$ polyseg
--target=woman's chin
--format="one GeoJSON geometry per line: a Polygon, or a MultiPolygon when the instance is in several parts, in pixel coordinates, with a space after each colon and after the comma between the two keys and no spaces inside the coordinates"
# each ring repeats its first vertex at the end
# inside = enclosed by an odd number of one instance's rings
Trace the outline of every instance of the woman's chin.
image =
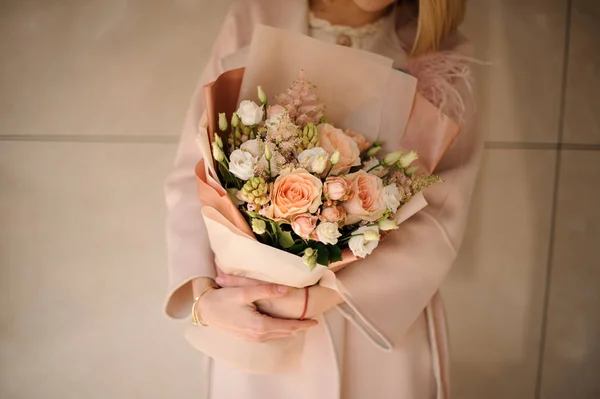
{"type": "Polygon", "coordinates": [[[385,9],[389,6],[395,2],[395,0],[353,0],[356,5],[363,10],[369,12],[379,12],[385,9]]]}

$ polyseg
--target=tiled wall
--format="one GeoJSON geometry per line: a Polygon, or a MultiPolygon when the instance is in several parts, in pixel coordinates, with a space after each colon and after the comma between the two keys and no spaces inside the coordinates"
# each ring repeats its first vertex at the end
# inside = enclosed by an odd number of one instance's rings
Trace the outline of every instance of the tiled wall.
{"type": "MultiPolygon", "coordinates": [[[[188,99],[230,1],[186,0],[93,0],[5,0],[0,2],[0,305],[0,398],[196,398],[203,383],[199,378],[202,360],[182,339],[179,325],[166,322],[161,313],[165,282],[162,183],[169,170],[188,99]]],[[[466,239],[460,257],[443,288],[450,316],[454,397],[464,399],[503,398],[584,399],[600,397],[600,213],[597,209],[600,177],[600,3],[596,0],[471,0],[466,30],[478,48],[477,57],[491,65],[478,67],[481,126],[488,140],[466,239]]]]}

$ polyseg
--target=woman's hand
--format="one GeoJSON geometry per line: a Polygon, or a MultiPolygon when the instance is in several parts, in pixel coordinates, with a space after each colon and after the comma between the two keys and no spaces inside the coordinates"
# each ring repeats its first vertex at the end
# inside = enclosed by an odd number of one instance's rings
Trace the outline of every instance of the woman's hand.
{"type": "MultiPolygon", "coordinates": [[[[277,297],[265,298],[255,302],[257,308],[263,314],[282,319],[296,319],[300,318],[304,309],[305,297],[305,288],[285,287],[290,290],[287,294],[277,297]]],[[[317,285],[309,288],[309,298],[307,306],[306,318],[313,318],[323,313],[344,301],[337,292],[317,285]]],[[[222,287],[248,287],[265,285],[266,283],[262,281],[228,275],[220,275],[216,281],[222,287]]]]}
{"type": "Polygon", "coordinates": [[[263,342],[268,340],[286,338],[297,331],[309,329],[318,323],[313,320],[286,320],[270,317],[260,313],[254,303],[286,296],[290,292],[288,287],[269,284],[215,289],[208,292],[202,297],[197,305],[198,313],[202,321],[211,327],[230,332],[247,341],[263,342]]]}

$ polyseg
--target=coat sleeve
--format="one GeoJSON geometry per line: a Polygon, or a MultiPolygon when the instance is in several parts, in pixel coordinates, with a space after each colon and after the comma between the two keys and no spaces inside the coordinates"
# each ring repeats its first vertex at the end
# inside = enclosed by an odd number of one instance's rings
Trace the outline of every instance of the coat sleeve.
{"type": "MultiPolygon", "coordinates": [[[[345,302],[338,307],[342,313],[368,335],[373,342],[384,350],[391,350],[398,344],[437,291],[455,259],[464,234],[471,196],[480,162],[483,146],[482,139],[474,125],[472,108],[467,105],[461,132],[438,166],[436,173],[444,179],[444,183],[435,185],[424,193],[429,205],[423,210],[401,225],[399,229],[388,235],[376,250],[364,260],[350,265],[337,274],[339,290],[345,302]]],[[[465,99],[471,97],[465,81],[455,86],[465,99]]]]}
{"type": "Polygon", "coordinates": [[[165,195],[167,208],[166,231],[168,258],[168,272],[169,280],[165,311],[168,316],[174,318],[184,318],[190,313],[193,296],[191,280],[200,277],[214,278],[216,274],[213,256],[201,212],[201,207],[197,194],[197,185],[194,170],[197,163],[202,157],[195,140],[199,121],[205,109],[203,93],[203,86],[215,79],[223,72],[220,59],[234,52],[244,45],[244,36],[240,29],[239,19],[244,15],[243,2],[238,2],[233,5],[225,19],[223,26],[214,45],[210,58],[198,85],[195,90],[188,110],[180,140],[173,170],[167,179],[165,185],[165,195]]]}

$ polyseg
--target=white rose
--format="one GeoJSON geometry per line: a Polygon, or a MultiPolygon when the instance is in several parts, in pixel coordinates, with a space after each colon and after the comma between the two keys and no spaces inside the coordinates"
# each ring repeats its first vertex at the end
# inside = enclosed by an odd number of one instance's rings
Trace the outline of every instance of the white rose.
{"type": "Polygon", "coordinates": [[[251,179],[254,175],[254,170],[257,160],[250,152],[244,151],[237,149],[231,153],[230,157],[230,161],[229,168],[230,172],[240,179],[245,181],[251,179]]]}
{"type": "Polygon", "coordinates": [[[323,148],[319,147],[314,148],[305,150],[298,155],[298,159],[300,166],[306,168],[309,172],[313,173],[320,174],[325,170],[329,156],[327,152],[323,148]]]}
{"type": "Polygon", "coordinates": [[[254,140],[248,140],[241,145],[240,148],[241,150],[246,151],[252,154],[257,159],[261,157],[264,153],[264,145],[262,141],[257,139],[252,139],[254,140]]]}
{"type": "Polygon", "coordinates": [[[239,117],[244,125],[248,126],[252,126],[257,124],[262,121],[264,113],[263,108],[252,101],[245,100],[240,103],[238,110],[236,112],[239,117]]]}
{"type": "Polygon", "coordinates": [[[336,223],[326,222],[321,222],[316,229],[316,233],[319,241],[325,244],[335,245],[338,241],[338,239],[341,235],[338,229],[338,225],[336,223]]]}
{"type": "Polygon", "coordinates": [[[400,205],[400,202],[402,198],[401,194],[396,184],[391,184],[384,187],[383,192],[383,200],[387,208],[392,212],[396,212],[396,211],[400,205]]]}
{"type": "Polygon", "coordinates": [[[369,235],[376,233],[378,234],[378,226],[364,226],[354,231],[348,243],[349,247],[354,255],[359,258],[365,258],[366,256],[371,254],[374,249],[379,245],[379,241],[375,240],[366,240],[364,234],[367,231],[373,231],[369,235]]]}
{"type": "Polygon", "coordinates": [[[381,177],[381,176],[385,170],[382,166],[376,167],[376,166],[380,164],[380,161],[376,158],[371,158],[363,163],[363,170],[364,170],[371,174],[381,177]]]}

